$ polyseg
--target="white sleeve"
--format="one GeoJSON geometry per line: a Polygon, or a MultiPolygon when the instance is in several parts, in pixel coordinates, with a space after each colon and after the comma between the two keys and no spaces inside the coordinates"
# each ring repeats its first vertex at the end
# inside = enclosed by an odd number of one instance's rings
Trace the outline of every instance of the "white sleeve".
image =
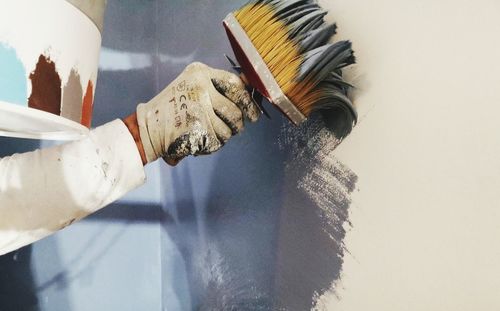
{"type": "Polygon", "coordinates": [[[11,156],[0,160],[0,255],[17,249],[47,236],[92,213],[109,204],[145,182],[145,174],[141,159],[132,135],[121,120],[117,120],[92,130],[86,139],[59,146],[11,156]]]}

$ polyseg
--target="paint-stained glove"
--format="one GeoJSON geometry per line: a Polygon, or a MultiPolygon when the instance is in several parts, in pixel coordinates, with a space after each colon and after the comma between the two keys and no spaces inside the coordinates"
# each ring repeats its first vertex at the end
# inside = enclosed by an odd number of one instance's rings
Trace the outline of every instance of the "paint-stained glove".
{"type": "Polygon", "coordinates": [[[213,153],[222,147],[231,137],[243,129],[245,117],[252,121],[256,121],[261,113],[258,106],[254,103],[241,80],[235,75],[224,71],[213,69],[201,63],[193,63],[186,68],[183,73],[164,90],[148,103],[137,105],[137,115],[140,135],[148,163],[152,162],[161,157],[169,164],[174,164],[189,155],[203,155],[213,153]]]}

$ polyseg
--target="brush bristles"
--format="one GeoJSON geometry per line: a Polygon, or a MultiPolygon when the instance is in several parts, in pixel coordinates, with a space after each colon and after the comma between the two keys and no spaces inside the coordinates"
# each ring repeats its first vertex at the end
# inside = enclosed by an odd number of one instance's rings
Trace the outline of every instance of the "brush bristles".
{"type": "MultiPolygon", "coordinates": [[[[337,133],[342,137],[346,136],[351,130],[357,119],[356,113],[348,97],[347,93],[351,86],[343,81],[341,69],[355,62],[350,42],[343,41],[332,44],[327,43],[335,33],[336,29],[335,25],[327,25],[323,18],[327,13],[313,0],[253,0],[235,13],[237,19],[270,70],[281,89],[300,111],[307,117],[312,113],[320,110],[328,114],[343,114],[344,118],[333,118],[337,122],[345,123],[337,133]]],[[[339,128],[339,123],[331,127],[339,128]]]]}

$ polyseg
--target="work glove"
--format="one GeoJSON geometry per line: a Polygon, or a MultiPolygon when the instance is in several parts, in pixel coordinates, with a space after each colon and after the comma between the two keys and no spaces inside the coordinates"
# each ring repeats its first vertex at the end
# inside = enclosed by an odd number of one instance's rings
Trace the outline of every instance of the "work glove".
{"type": "Polygon", "coordinates": [[[152,162],[161,157],[169,164],[174,165],[187,156],[192,155],[203,155],[210,154],[218,150],[234,135],[242,131],[244,126],[244,117],[254,122],[260,117],[260,110],[247,91],[243,82],[235,75],[224,71],[211,68],[201,63],[194,63],[186,67],[181,75],[148,103],[138,105],[137,114],[140,136],[148,163],[152,162]]]}

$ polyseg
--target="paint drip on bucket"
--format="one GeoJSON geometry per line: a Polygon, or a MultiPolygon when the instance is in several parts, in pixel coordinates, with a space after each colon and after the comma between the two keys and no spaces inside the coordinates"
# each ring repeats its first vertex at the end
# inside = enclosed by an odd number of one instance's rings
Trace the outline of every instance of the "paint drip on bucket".
{"type": "MultiPolygon", "coordinates": [[[[65,1],[55,0],[13,0],[4,2],[0,15],[0,111],[5,114],[13,109],[22,116],[24,111],[32,116],[37,115],[36,111],[40,110],[83,125],[87,127],[91,126],[93,104],[98,68],[98,63],[101,41],[101,35],[97,27],[84,13],[65,1]],[[35,109],[28,112],[28,108],[35,109]]],[[[0,130],[9,130],[9,125],[0,119],[0,130]]],[[[44,119],[44,114],[40,113],[40,118],[44,119]]],[[[33,118],[25,122],[32,122],[33,118]]]]}

